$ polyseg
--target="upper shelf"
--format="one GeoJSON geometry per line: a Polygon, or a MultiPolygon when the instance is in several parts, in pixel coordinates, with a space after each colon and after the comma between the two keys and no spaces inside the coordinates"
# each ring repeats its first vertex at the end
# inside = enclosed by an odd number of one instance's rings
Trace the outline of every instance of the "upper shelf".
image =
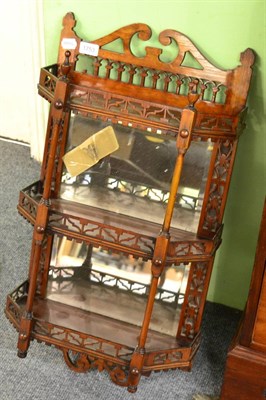
{"type": "Polygon", "coordinates": [[[165,30],[159,36],[160,47],[147,46],[142,50],[144,43],[151,39],[152,31],[147,25],[138,23],[124,27],[99,39],[84,42],[74,31],[76,23],[73,13],[68,13],[63,20],[63,28],[60,41],[58,63],[50,67],[42,69],[39,87],[39,93],[52,102],[57,79],[63,76],[61,65],[64,63],[66,51],[70,51],[71,70],[68,75],[69,83],[69,104],[72,109],[117,122],[136,124],[140,121],[153,129],[171,130],[178,130],[181,110],[188,105],[188,92],[195,91],[200,95],[196,105],[198,115],[195,127],[195,135],[235,135],[239,129],[239,114],[245,109],[255,55],[251,49],[244,50],[240,57],[240,65],[234,69],[226,70],[219,69],[207,60],[187,36],[173,30],[165,30]],[[171,61],[164,61],[163,51],[167,46],[177,53],[171,61]],[[169,121],[175,118],[174,125],[169,121]]]}

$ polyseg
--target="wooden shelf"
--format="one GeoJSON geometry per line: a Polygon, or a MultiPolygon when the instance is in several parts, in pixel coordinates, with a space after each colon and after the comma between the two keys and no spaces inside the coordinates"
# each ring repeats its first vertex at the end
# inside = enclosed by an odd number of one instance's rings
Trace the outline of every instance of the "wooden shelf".
{"type": "MultiPolygon", "coordinates": [[[[77,203],[63,199],[51,199],[51,204],[49,215],[48,227],[50,232],[65,236],[70,239],[84,240],[91,243],[95,246],[105,246],[117,252],[122,252],[146,259],[151,259],[153,252],[155,242],[161,229],[161,225],[149,221],[145,221],[99,208],[77,203]]],[[[170,230],[171,238],[168,253],[167,264],[177,263],[188,258],[192,261],[209,259],[220,244],[220,239],[222,231],[220,228],[212,240],[204,239],[200,238],[194,233],[175,228],[170,230]]],[[[41,193],[39,192],[40,182],[35,182],[20,192],[20,197],[18,207],[19,212],[30,222],[34,224],[36,218],[37,208],[41,198],[41,193]]]]}
{"type": "MultiPolygon", "coordinates": [[[[64,304],[71,305],[83,310],[96,313],[111,318],[131,324],[140,328],[142,324],[149,286],[141,284],[137,282],[132,282],[132,290],[126,286],[127,279],[116,278],[107,274],[103,274],[106,284],[97,283],[90,280],[70,278],[72,279],[62,279],[56,280],[48,279],[47,292],[46,296],[48,300],[52,300],[64,304]],[[131,312],[127,312],[130,308],[131,312]]],[[[155,301],[150,326],[150,330],[176,337],[177,329],[182,304],[184,296],[180,295],[180,302],[178,305],[178,294],[161,289],[165,297],[171,297],[171,301],[155,301]]]]}
{"type": "MultiPolygon", "coordinates": [[[[34,300],[33,311],[33,320],[34,325],[32,337],[48,344],[52,344],[60,348],[71,346],[81,352],[92,354],[97,354],[108,359],[108,357],[115,358],[117,362],[123,364],[128,363],[133,353],[139,338],[140,328],[132,324],[75,307],[68,304],[63,304],[57,301],[41,298],[37,295],[34,300]]],[[[173,357],[173,365],[182,367],[190,367],[192,358],[199,347],[199,335],[192,341],[164,334],[150,329],[147,337],[145,359],[145,366],[146,370],[166,369],[171,368],[170,358],[173,357]],[[179,364],[177,365],[178,360],[179,356],[179,364]]],[[[25,282],[14,292],[9,295],[7,301],[6,315],[18,330],[21,317],[24,312],[25,305],[27,298],[27,282],[25,282]]]]}

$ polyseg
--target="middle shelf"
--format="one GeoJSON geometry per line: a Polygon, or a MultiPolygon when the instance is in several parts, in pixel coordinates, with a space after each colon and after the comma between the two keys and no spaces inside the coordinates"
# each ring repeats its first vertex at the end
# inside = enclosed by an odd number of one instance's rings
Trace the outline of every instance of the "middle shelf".
{"type": "MultiPolygon", "coordinates": [[[[155,242],[160,232],[161,225],[153,222],[143,221],[142,219],[130,217],[125,215],[82,204],[78,204],[74,202],[59,198],[57,199],[51,199],[51,204],[49,208],[49,217],[47,229],[48,233],[66,237],[71,240],[83,241],[91,244],[95,247],[100,246],[119,253],[131,254],[137,258],[139,257],[145,260],[152,259],[155,242]]],[[[170,233],[171,237],[167,255],[166,265],[177,263],[187,258],[191,261],[199,261],[208,260],[219,246],[221,239],[222,226],[212,239],[206,239],[198,237],[196,233],[186,231],[176,228],[171,228],[170,233]]],[[[36,219],[37,211],[42,196],[41,187],[41,182],[37,181],[20,192],[18,210],[30,223],[34,224],[36,219]]]]}

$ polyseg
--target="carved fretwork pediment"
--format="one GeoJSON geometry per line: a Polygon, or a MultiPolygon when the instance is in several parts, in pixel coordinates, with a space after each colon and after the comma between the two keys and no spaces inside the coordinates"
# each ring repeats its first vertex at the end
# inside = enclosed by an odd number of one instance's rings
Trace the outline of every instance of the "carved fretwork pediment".
{"type": "MultiPolygon", "coordinates": [[[[165,103],[175,103],[177,107],[183,108],[186,104],[182,101],[181,96],[186,96],[190,90],[192,86],[196,84],[196,89],[200,96],[197,109],[205,108],[207,103],[213,103],[217,107],[211,109],[213,113],[234,114],[242,110],[245,106],[251,75],[251,68],[254,62],[254,54],[252,50],[248,49],[242,53],[240,59],[241,65],[234,69],[226,70],[216,67],[204,56],[187,36],[175,30],[167,29],[159,34],[157,44],[154,45],[154,40],[151,28],[144,23],[136,23],[121,28],[98,39],[91,40],[85,39],[86,42],[99,46],[96,57],[84,56],[92,59],[84,66],[82,81],[86,81],[85,72],[96,77],[105,79],[105,88],[112,84],[106,83],[106,79],[118,82],[117,91],[123,91],[123,84],[137,86],[141,88],[139,93],[143,92],[142,88],[152,88],[170,95],[163,97],[165,103]],[[170,99],[173,92],[179,98],[170,99]],[[164,51],[168,51],[168,59],[164,57],[164,51]]],[[[62,48],[62,40],[73,39],[75,44],[71,50],[70,61],[75,65],[81,55],[79,48],[82,39],[73,31],[76,23],[73,13],[68,13],[63,20],[63,29],[61,35],[58,63],[62,63],[65,56],[66,47],[62,48]]],[[[154,97],[146,93],[142,96],[154,97]]],[[[109,90],[113,92],[113,86],[109,90]]]]}

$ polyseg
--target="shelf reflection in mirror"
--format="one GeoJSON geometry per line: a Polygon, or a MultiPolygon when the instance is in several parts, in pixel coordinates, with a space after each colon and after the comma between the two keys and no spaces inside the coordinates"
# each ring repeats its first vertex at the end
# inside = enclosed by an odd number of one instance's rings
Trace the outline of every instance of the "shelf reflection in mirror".
{"type": "MultiPolygon", "coordinates": [[[[177,153],[175,139],[170,135],[156,135],[130,127],[117,124],[113,128],[120,148],[108,156],[100,160],[92,167],[75,177],[71,177],[67,170],[63,171],[60,195],[61,198],[122,214],[161,224],[164,218],[177,153]]],[[[211,141],[203,142],[192,141],[191,145],[186,155],[172,221],[173,227],[192,232],[197,231],[212,150],[212,145],[211,141]]],[[[66,153],[80,145],[87,139],[112,123],[72,114],[71,119],[68,142],[66,153]]]]}
{"type": "MultiPolygon", "coordinates": [[[[151,274],[151,262],[138,259],[122,254],[113,254],[100,248],[94,248],[90,245],[68,240],[64,237],[55,236],[49,272],[49,277],[46,297],[51,300],[62,303],[140,327],[143,320],[147,297],[149,293],[151,274]]],[[[175,337],[177,331],[180,312],[184,297],[190,265],[179,264],[166,268],[160,279],[153,310],[150,326],[151,330],[175,337]]]]}

